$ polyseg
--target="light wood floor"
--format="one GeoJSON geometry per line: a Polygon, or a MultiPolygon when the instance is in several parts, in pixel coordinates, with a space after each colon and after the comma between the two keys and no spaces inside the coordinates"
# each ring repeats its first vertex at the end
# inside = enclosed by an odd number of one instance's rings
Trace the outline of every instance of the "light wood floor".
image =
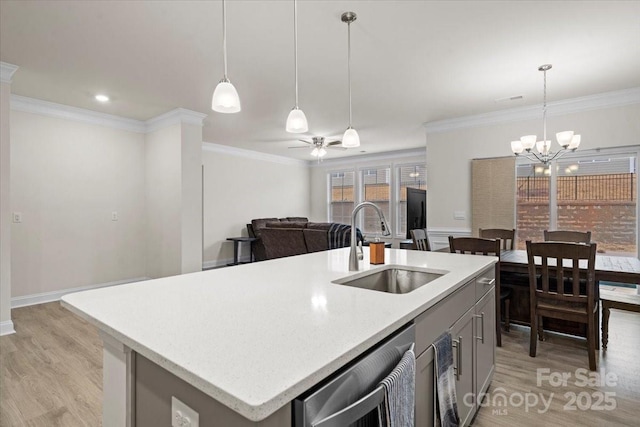
{"type": "Polygon", "coordinates": [[[11,310],[17,334],[0,337],[0,427],[16,426],[99,426],[101,422],[102,400],[102,345],[95,328],[63,308],[57,302],[11,310]]]}
{"type": "MultiPolygon", "coordinates": [[[[538,344],[538,354],[535,359],[528,356],[528,331],[516,330],[503,334],[503,347],[497,350],[496,372],[489,393],[490,398],[501,392],[515,404],[500,408],[488,406],[481,409],[474,422],[475,426],[640,426],[640,315],[612,310],[610,321],[610,335],[608,352],[599,354],[599,368],[618,376],[616,387],[577,387],[575,376],[576,369],[588,367],[585,342],[558,336],[548,336],[546,341],[538,344]],[[594,404],[593,396],[605,391],[614,393],[616,410],[580,410],[568,411],[563,408],[570,401],[565,397],[566,393],[589,394],[594,404]],[[546,380],[540,387],[536,383],[537,368],[548,368],[551,373],[571,373],[567,386],[551,387],[546,380]],[[525,397],[527,393],[542,394],[547,401],[554,392],[549,411],[537,413],[544,408],[542,402],[526,411],[524,406],[518,406],[518,395],[525,397]]],[[[102,358],[101,345],[96,329],[55,303],[51,303],[12,310],[17,333],[0,338],[0,426],[99,426],[101,422],[101,410],[102,358]]],[[[588,403],[583,396],[581,404],[588,403]]]]}

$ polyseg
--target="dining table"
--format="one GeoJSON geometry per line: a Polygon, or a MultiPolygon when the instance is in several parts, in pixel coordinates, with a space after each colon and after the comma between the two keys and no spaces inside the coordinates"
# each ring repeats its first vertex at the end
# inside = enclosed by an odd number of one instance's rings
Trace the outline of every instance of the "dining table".
{"type": "MultiPolygon", "coordinates": [[[[618,256],[602,254],[596,254],[595,277],[595,281],[606,281],[636,285],[640,285],[640,259],[634,257],[618,256]]],[[[528,259],[526,250],[509,250],[501,252],[500,263],[500,268],[501,272],[522,273],[528,274],[528,259]]],[[[584,266],[586,269],[586,262],[584,266]]]]}
{"type": "MultiPolygon", "coordinates": [[[[510,306],[510,320],[515,324],[530,325],[530,306],[527,250],[507,250],[501,252],[500,261],[501,286],[512,290],[512,294],[510,306]]],[[[596,284],[604,281],[635,285],[640,290],[640,260],[636,257],[631,257],[601,254],[596,254],[595,275],[596,284]]],[[[544,318],[544,329],[573,335],[586,336],[586,327],[582,324],[561,320],[544,318]]],[[[596,286],[596,298],[599,299],[599,286],[596,286]]],[[[586,269],[586,261],[580,264],[586,269]]]]}

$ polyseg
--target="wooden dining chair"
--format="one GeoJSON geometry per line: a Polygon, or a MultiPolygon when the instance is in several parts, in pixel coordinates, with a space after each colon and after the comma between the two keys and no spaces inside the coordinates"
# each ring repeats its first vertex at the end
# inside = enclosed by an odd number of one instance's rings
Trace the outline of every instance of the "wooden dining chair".
{"type": "MultiPolygon", "coordinates": [[[[520,277],[520,282],[526,281],[524,275],[519,273],[502,273],[501,271],[500,276],[501,287],[500,292],[500,303],[503,307],[502,313],[504,313],[505,330],[510,332],[510,310],[512,295],[512,289],[507,287],[503,287],[503,285],[512,283],[516,276],[520,277]]],[[[498,239],[501,241],[501,250],[514,250],[515,244],[515,229],[485,229],[479,228],[479,238],[498,239]]]]}
{"type": "Polygon", "coordinates": [[[541,340],[543,333],[542,318],[547,317],[587,324],[587,346],[590,371],[596,370],[596,342],[598,338],[598,306],[596,296],[595,265],[596,253],[596,244],[589,244],[558,242],[544,242],[534,243],[526,241],[530,287],[530,356],[535,358],[537,343],[536,334],[541,340]],[[580,260],[586,261],[586,275],[580,273],[580,260]],[[535,257],[540,257],[541,265],[534,264],[535,257]]]}
{"type": "Polygon", "coordinates": [[[426,229],[414,229],[409,231],[413,241],[414,248],[421,251],[432,251],[430,246],[426,229]]]}
{"type": "Polygon", "coordinates": [[[469,237],[454,238],[453,236],[449,236],[449,247],[451,253],[468,254],[498,256],[498,261],[495,265],[495,275],[496,315],[496,345],[501,348],[501,323],[499,319],[501,319],[500,310],[501,312],[501,296],[502,292],[500,278],[500,240],[469,237]]]}
{"type": "Polygon", "coordinates": [[[591,232],[567,231],[563,230],[553,231],[544,230],[544,241],[568,242],[577,243],[591,243],[591,232]]]}
{"type": "Polygon", "coordinates": [[[479,228],[479,237],[483,238],[494,239],[501,239],[501,246],[502,250],[514,250],[515,242],[515,229],[485,229],[479,228]]]}

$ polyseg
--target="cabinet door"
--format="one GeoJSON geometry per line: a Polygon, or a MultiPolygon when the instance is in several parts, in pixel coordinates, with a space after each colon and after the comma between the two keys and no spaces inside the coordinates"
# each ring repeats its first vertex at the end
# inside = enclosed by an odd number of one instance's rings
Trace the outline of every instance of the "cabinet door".
{"type": "Polygon", "coordinates": [[[416,360],[415,404],[416,408],[415,419],[415,426],[430,426],[434,425],[435,415],[435,359],[435,353],[433,347],[428,347],[416,360]]]}
{"type": "Polygon", "coordinates": [[[456,371],[456,386],[457,404],[461,426],[469,425],[475,411],[474,384],[474,368],[473,364],[474,334],[473,321],[476,308],[472,308],[463,315],[451,328],[452,339],[458,341],[457,348],[454,348],[454,366],[460,367],[456,371]]]}
{"type": "Polygon", "coordinates": [[[475,392],[477,396],[486,391],[492,379],[495,362],[495,344],[496,324],[495,295],[495,289],[491,289],[476,305],[475,330],[475,346],[474,350],[475,358],[475,392]]]}

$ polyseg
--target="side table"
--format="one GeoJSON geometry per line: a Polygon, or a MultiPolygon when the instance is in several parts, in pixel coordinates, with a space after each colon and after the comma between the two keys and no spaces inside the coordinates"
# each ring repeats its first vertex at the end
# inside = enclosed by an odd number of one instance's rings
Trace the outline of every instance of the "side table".
{"type": "Polygon", "coordinates": [[[226,239],[226,240],[234,242],[234,262],[226,265],[232,266],[240,264],[239,259],[239,248],[241,243],[250,243],[250,261],[248,262],[253,262],[253,242],[257,240],[257,238],[251,237],[231,237],[226,239]]]}

